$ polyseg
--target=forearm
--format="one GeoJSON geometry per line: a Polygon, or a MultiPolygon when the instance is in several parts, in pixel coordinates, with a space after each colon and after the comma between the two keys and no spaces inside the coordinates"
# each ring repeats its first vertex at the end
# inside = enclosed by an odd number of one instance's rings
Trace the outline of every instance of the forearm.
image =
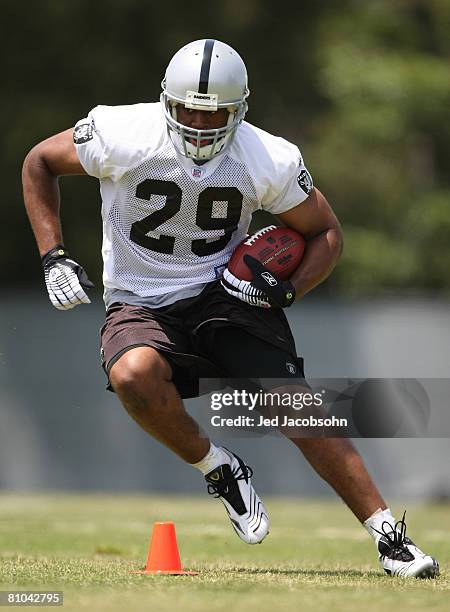
{"type": "Polygon", "coordinates": [[[26,209],[36,240],[41,257],[57,244],[62,244],[63,240],[59,213],[60,203],[60,197],[58,179],[50,170],[44,160],[34,148],[26,158],[23,165],[22,176],[24,201],[26,209]]]}
{"type": "Polygon", "coordinates": [[[329,276],[336,265],[341,254],[343,245],[341,229],[337,228],[331,228],[316,236],[307,240],[306,245],[305,254],[301,263],[290,279],[296,289],[297,300],[325,280],[329,276]]]}

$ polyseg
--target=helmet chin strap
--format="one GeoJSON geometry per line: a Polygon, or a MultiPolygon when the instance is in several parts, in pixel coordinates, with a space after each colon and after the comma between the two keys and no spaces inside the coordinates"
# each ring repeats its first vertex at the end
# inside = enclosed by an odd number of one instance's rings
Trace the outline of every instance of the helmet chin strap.
{"type": "Polygon", "coordinates": [[[228,107],[227,109],[229,113],[229,114],[226,126],[227,125],[228,126],[233,122],[236,112],[236,110],[237,109],[228,107]]]}

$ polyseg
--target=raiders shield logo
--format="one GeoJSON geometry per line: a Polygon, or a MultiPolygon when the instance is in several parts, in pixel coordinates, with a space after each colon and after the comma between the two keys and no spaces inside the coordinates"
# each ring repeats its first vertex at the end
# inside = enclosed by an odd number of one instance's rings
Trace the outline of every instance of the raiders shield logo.
{"type": "Polygon", "coordinates": [[[75,127],[74,131],[73,138],[75,144],[81,144],[85,143],[89,141],[93,138],[93,127],[91,123],[85,123],[79,125],[75,127]]]}
{"type": "Polygon", "coordinates": [[[302,190],[308,195],[310,194],[313,188],[313,181],[311,176],[309,172],[305,169],[303,169],[300,173],[297,179],[297,181],[302,190]]]}
{"type": "Polygon", "coordinates": [[[296,366],[292,363],[290,362],[286,362],[286,368],[288,372],[292,375],[296,374],[297,370],[296,366]]]}

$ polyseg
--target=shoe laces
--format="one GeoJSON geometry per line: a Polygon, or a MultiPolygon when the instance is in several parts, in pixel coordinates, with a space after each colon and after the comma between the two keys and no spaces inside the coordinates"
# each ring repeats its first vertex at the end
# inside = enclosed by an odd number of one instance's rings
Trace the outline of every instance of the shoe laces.
{"type": "Polygon", "coordinates": [[[383,521],[381,528],[383,530],[381,531],[375,528],[371,528],[383,537],[383,543],[388,547],[386,552],[380,553],[386,556],[392,556],[392,557],[402,561],[411,561],[414,557],[406,547],[406,524],[405,520],[406,510],[405,510],[401,519],[393,525],[387,521],[383,521]]]}
{"type": "Polygon", "coordinates": [[[253,476],[253,471],[251,467],[242,463],[231,469],[229,475],[225,476],[215,483],[208,483],[207,488],[208,493],[216,498],[220,497],[229,492],[228,487],[240,480],[244,480],[246,481],[253,476]]]}

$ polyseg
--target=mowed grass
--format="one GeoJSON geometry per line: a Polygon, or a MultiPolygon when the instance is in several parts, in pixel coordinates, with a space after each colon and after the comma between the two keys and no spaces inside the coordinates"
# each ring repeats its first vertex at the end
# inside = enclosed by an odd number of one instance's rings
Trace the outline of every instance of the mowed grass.
{"type": "MultiPolygon", "coordinates": [[[[450,559],[450,505],[409,506],[407,515],[408,531],[420,546],[437,557],[441,564],[441,577],[435,581],[390,579],[380,570],[372,541],[346,508],[339,502],[306,502],[299,499],[266,499],[271,518],[271,533],[262,545],[246,546],[233,532],[220,502],[207,498],[82,495],[22,495],[2,494],[0,498],[0,589],[52,589],[64,591],[64,610],[95,610],[213,611],[320,610],[373,611],[395,609],[422,610],[450,610],[450,581],[447,569],[450,559]],[[183,567],[199,571],[199,576],[150,576],[130,573],[145,565],[153,521],[171,520],[175,522],[183,567]]],[[[404,507],[394,508],[398,516],[404,507]]]]}

